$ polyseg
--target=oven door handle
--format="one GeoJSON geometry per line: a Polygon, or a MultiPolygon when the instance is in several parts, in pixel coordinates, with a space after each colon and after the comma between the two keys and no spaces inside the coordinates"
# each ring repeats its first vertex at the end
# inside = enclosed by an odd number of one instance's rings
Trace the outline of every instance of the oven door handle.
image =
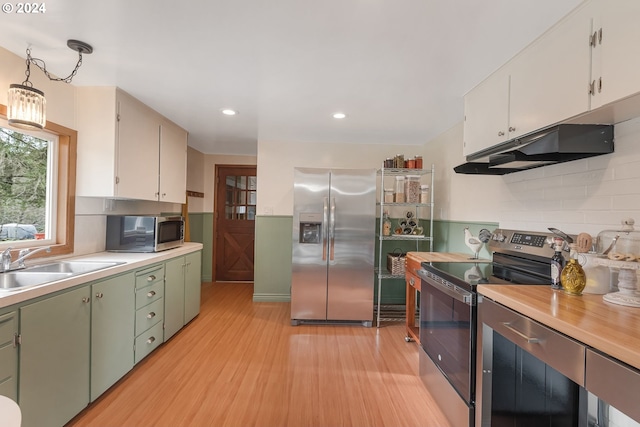
{"type": "Polygon", "coordinates": [[[418,274],[424,282],[460,302],[470,306],[476,306],[476,301],[474,293],[465,290],[451,283],[445,284],[434,281],[426,270],[417,270],[418,274]]]}

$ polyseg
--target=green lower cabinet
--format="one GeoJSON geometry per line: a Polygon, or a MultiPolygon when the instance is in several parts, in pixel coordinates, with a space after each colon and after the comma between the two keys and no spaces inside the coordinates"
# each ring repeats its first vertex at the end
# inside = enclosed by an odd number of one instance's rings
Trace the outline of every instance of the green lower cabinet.
{"type": "Polygon", "coordinates": [[[21,337],[19,379],[19,402],[22,412],[22,427],[61,427],[88,405],[90,393],[90,351],[91,288],[87,285],[20,308],[20,333],[21,337]]]}
{"type": "Polygon", "coordinates": [[[164,301],[165,305],[164,314],[165,312],[164,323],[164,340],[165,342],[181,329],[184,324],[184,313],[185,291],[184,281],[185,257],[179,257],[166,261],[165,266],[165,297],[164,301]]]}
{"type": "Polygon", "coordinates": [[[184,256],[172,259],[165,263],[165,315],[164,338],[165,342],[181,329],[187,323],[197,316],[200,310],[201,294],[201,250],[184,256]]]}
{"type": "Polygon", "coordinates": [[[185,286],[184,309],[184,324],[186,324],[198,315],[200,311],[201,297],[201,290],[202,276],[201,272],[202,266],[202,252],[199,251],[185,255],[185,286]]]}
{"type": "Polygon", "coordinates": [[[18,311],[14,311],[0,315],[0,395],[6,396],[17,402],[18,398],[17,390],[18,386],[17,382],[18,374],[18,349],[16,345],[16,335],[18,332],[18,311]]]}
{"type": "Polygon", "coordinates": [[[92,402],[134,367],[135,303],[135,274],[132,272],[127,274],[106,279],[92,284],[91,289],[92,299],[91,328],[91,399],[92,402]]]}

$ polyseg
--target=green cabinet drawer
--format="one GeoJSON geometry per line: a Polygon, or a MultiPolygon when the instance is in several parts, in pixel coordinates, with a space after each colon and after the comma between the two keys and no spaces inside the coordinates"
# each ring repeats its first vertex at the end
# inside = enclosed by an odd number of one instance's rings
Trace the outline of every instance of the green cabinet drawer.
{"type": "Polygon", "coordinates": [[[135,335],[137,336],[163,320],[164,301],[163,299],[159,299],[137,310],[136,314],[135,335]]]}
{"type": "Polygon", "coordinates": [[[136,338],[135,343],[135,362],[136,364],[158,347],[163,341],[163,333],[162,322],[158,322],[157,324],[136,338]]]}
{"type": "Polygon", "coordinates": [[[159,299],[163,298],[164,294],[164,281],[154,283],[149,286],[136,290],[135,304],[136,310],[141,308],[159,299]]]}
{"type": "Polygon", "coordinates": [[[159,282],[164,283],[164,267],[165,266],[161,265],[138,271],[136,274],[136,290],[152,285],[159,282]]]}

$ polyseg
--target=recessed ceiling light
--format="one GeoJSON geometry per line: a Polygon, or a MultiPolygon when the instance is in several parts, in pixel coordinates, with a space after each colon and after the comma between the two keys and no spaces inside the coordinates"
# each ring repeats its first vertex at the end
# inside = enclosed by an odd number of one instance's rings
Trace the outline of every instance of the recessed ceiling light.
{"type": "Polygon", "coordinates": [[[221,110],[222,114],[230,116],[237,115],[238,113],[237,111],[230,109],[223,109],[221,110]]]}
{"type": "Polygon", "coordinates": [[[342,119],[346,117],[346,115],[345,113],[337,112],[333,114],[332,117],[336,119],[342,119]]]}

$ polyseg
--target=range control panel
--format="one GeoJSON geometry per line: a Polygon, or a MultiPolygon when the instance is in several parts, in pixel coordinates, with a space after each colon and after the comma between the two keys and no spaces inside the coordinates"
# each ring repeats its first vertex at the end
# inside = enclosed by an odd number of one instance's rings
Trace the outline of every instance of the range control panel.
{"type": "Polygon", "coordinates": [[[518,232],[514,232],[511,238],[510,242],[517,245],[517,244],[536,247],[541,248],[547,243],[547,235],[526,234],[518,232]]]}
{"type": "MultiPolygon", "coordinates": [[[[497,252],[503,253],[504,252],[518,253],[548,258],[552,257],[554,252],[552,243],[555,236],[552,232],[543,232],[501,229],[496,229],[492,234],[491,238],[488,244],[489,249],[492,253],[497,252]]],[[[569,235],[570,238],[576,239],[576,235],[569,235]]],[[[566,243],[565,248],[568,252],[568,246],[566,243]]]]}

